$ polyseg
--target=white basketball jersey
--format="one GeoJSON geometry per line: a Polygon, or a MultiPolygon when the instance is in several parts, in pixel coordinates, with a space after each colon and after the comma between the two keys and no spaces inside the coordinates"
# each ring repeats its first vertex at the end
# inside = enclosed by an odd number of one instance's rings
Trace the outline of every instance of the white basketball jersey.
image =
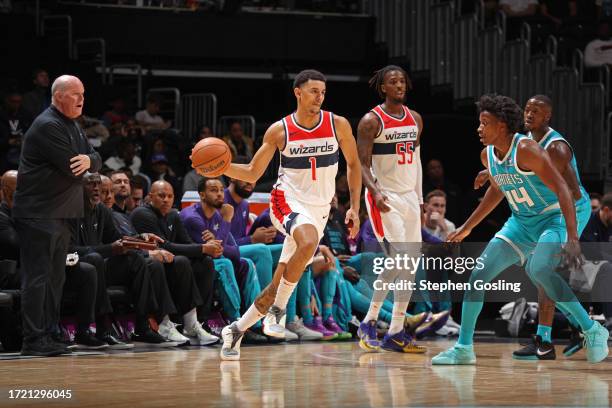
{"type": "Polygon", "coordinates": [[[403,106],[404,115],[400,118],[389,115],[379,105],[371,110],[380,119],[381,129],[373,144],[371,170],[379,187],[383,191],[402,193],[415,190],[417,181],[417,159],[413,157],[417,142],[418,128],[415,120],[407,107],[403,106]]]}
{"type": "Polygon", "coordinates": [[[285,146],[281,153],[278,179],[271,196],[278,201],[280,206],[286,196],[309,205],[329,205],[335,193],[335,179],[338,167],[339,147],[333,121],[333,113],[321,110],[319,124],[310,129],[304,128],[298,124],[294,114],[289,115],[282,119],[285,131],[285,146]]]}

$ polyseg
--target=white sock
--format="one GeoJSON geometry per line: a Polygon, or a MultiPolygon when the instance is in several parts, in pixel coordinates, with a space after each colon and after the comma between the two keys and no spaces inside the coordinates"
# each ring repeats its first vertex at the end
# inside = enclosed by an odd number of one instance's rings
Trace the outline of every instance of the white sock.
{"type": "Polygon", "coordinates": [[[408,303],[402,302],[394,302],[392,314],[392,318],[391,323],[389,329],[389,334],[392,335],[397,333],[401,331],[404,327],[405,313],[408,307],[408,303]]]}
{"type": "Polygon", "coordinates": [[[196,308],[195,308],[183,315],[184,326],[183,329],[185,330],[189,330],[198,324],[197,317],[197,313],[196,308]]]}
{"type": "Polygon", "coordinates": [[[241,332],[245,331],[259,321],[259,320],[266,315],[261,313],[253,303],[240,319],[236,322],[236,326],[241,332]]]}
{"type": "Polygon", "coordinates": [[[280,283],[279,285],[274,303],[274,306],[276,306],[282,310],[286,308],[289,299],[297,285],[297,282],[290,282],[281,277],[280,283]]]}
{"type": "Polygon", "coordinates": [[[381,308],[383,302],[377,302],[372,300],[368,311],[364,319],[364,322],[368,322],[372,320],[378,320],[379,312],[381,308]]]}

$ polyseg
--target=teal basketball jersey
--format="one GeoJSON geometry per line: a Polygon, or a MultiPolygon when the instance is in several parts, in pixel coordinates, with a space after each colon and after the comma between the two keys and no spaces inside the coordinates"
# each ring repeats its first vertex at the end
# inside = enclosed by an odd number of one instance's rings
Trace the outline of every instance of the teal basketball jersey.
{"type": "Polygon", "coordinates": [[[531,171],[524,171],[519,168],[516,161],[517,149],[520,140],[528,137],[518,133],[514,135],[510,148],[504,158],[500,159],[496,156],[494,146],[491,145],[487,147],[488,168],[491,175],[505,196],[513,213],[518,216],[535,216],[551,210],[559,210],[559,205],[557,196],[531,171]]]}
{"type": "MultiPolygon", "coordinates": [[[[551,128],[547,133],[538,143],[546,150],[552,142],[557,141],[562,141],[567,144],[572,152],[572,158],[570,164],[576,176],[578,183],[582,196],[579,202],[590,199],[589,198],[588,194],[581,183],[580,176],[578,169],[574,152],[572,147],[566,139],[557,131],[551,128]]],[[[531,132],[526,136],[532,138],[531,132]]]]}

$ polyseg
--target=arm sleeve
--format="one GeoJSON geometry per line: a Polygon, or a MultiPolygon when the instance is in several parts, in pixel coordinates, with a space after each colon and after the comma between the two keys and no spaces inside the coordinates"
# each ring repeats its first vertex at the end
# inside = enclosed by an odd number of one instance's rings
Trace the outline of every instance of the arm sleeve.
{"type": "MultiPolygon", "coordinates": [[[[252,243],[250,235],[245,235],[244,237],[240,238],[236,241],[239,246],[246,245],[248,245],[252,243]]],[[[251,229],[254,231],[252,228],[251,229]]]]}
{"type": "Polygon", "coordinates": [[[416,186],[416,191],[419,202],[419,204],[423,204],[423,199],[422,178],[423,180],[422,173],[422,165],[420,155],[420,146],[417,146],[415,150],[416,168],[417,173],[416,186]]]}

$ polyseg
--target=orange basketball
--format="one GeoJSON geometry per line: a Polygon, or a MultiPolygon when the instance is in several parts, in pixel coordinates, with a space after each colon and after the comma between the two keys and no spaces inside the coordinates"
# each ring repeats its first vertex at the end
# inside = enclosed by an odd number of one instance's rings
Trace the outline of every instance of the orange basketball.
{"type": "Polygon", "coordinates": [[[212,137],[211,137],[200,140],[194,147],[190,158],[192,162],[192,167],[198,169],[200,173],[208,177],[216,177],[222,174],[229,167],[232,158],[230,149],[224,141],[218,138],[212,137]]]}

